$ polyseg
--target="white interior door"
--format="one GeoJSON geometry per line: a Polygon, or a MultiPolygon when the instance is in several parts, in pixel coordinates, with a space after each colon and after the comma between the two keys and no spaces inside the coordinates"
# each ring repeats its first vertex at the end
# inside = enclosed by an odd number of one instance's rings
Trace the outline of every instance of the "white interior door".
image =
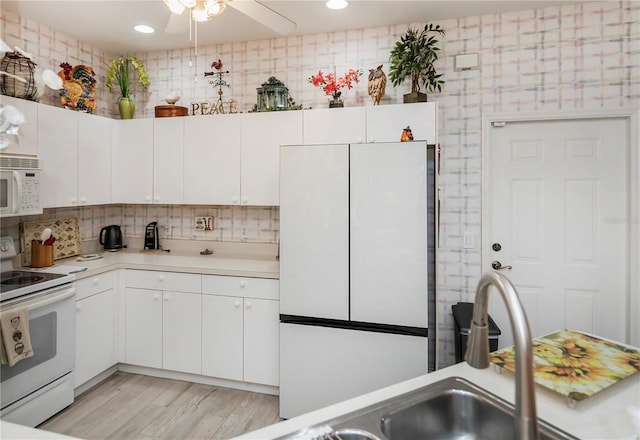
{"type": "MultiPolygon", "coordinates": [[[[504,125],[495,123],[489,130],[490,139],[485,151],[483,244],[484,270],[490,270],[492,261],[511,268],[500,269],[514,284],[527,314],[533,338],[560,329],[583,331],[626,343],[628,284],[628,192],[629,121],[623,118],[604,118],[545,121],[508,122],[504,125]]],[[[509,321],[501,299],[494,293],[490,302],[490,313],[503,332],[499,344],[502,348],[513,343],[509,321]]]]}

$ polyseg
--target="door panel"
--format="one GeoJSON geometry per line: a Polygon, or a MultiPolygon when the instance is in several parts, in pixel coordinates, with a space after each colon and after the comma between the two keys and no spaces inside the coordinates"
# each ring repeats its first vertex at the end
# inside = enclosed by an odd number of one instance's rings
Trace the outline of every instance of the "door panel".
{"type": "MultiPolygon", "coordinates": [[[[500,261],[503,266],[513,266],[501,271],[513,282],[525,308],[534,337],[565,328],[592,333],[626,343],[627,255],[627,228],[625,223],[612,221],[617,218],[628,218],[627,190],[628,186],[628,122],[622,118],[521,122],[508,122],[505,126],[492,128],[487,156],[486,175],[489,182],[485,188],[488,213],[488,240],[484,243],[485,267],[490,267],[491,261],[500,261]],[[493,243],[500,243],[502,248],[498,252],[491,248],[493,243]]],[[[490,312],[503,332],[500,341],[500,347],[512,344],[511,328],[502,301],[496,297],[490,301],[490,312]]]]}

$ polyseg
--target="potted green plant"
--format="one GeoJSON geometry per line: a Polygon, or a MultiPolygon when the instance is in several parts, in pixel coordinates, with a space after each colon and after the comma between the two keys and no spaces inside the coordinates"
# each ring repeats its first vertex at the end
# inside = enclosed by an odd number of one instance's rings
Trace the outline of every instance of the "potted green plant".
{"type": "Polygon", "coordinates": [[[427,95],[420,91],[423,84],[429,92],[441,91],[444,81],[440,79],[443,74],[438,74],[433,66],[438,57],[438,53],[440,49],[437,45],[440,41],[435,37],[439,35],[444,36],[445,32],[439,25],[427,24],[424,29],[408,28],[407,32],[400,37],[391,52],[390,59],[389,78],[394,86],[401,85],[408,76],[411,80],[411,93],[404,95],[403,102],[427,102],[427,95]]]}
{"type": "Polygon", "coordinates": [[[142,63],[134,56],[120,57],[111,62],[107,71],[105,85],[111,92],[117,82],[121,95],[118,102],[121,119],[132,119],[135,109],[135,105],[130,94],[130,72],[133,68],[138,74],[140,84],[146,89],[150,84],[148,75],[142,63]]]}

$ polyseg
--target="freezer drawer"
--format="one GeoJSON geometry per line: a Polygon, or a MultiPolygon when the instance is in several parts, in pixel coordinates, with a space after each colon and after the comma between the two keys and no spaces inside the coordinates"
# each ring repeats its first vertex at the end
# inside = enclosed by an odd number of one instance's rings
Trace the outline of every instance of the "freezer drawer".
{"type": "Polygon", "coordinates": [[[280,323],[280,417],[289,418],[350,398],[427,373],[427,338],[423,337],[316,326],[280,323]]]}

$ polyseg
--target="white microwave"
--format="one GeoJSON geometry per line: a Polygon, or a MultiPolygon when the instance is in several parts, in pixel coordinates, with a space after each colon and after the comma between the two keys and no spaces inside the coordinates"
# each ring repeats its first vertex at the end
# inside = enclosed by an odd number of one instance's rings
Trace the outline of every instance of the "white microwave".
{"type": "Polygon", "coordinates": [[[6,156],[0,156],[0,217],[6,217],[38,214],[42,214],[41,199],[41,159],[32,157],[6,156]]]}

